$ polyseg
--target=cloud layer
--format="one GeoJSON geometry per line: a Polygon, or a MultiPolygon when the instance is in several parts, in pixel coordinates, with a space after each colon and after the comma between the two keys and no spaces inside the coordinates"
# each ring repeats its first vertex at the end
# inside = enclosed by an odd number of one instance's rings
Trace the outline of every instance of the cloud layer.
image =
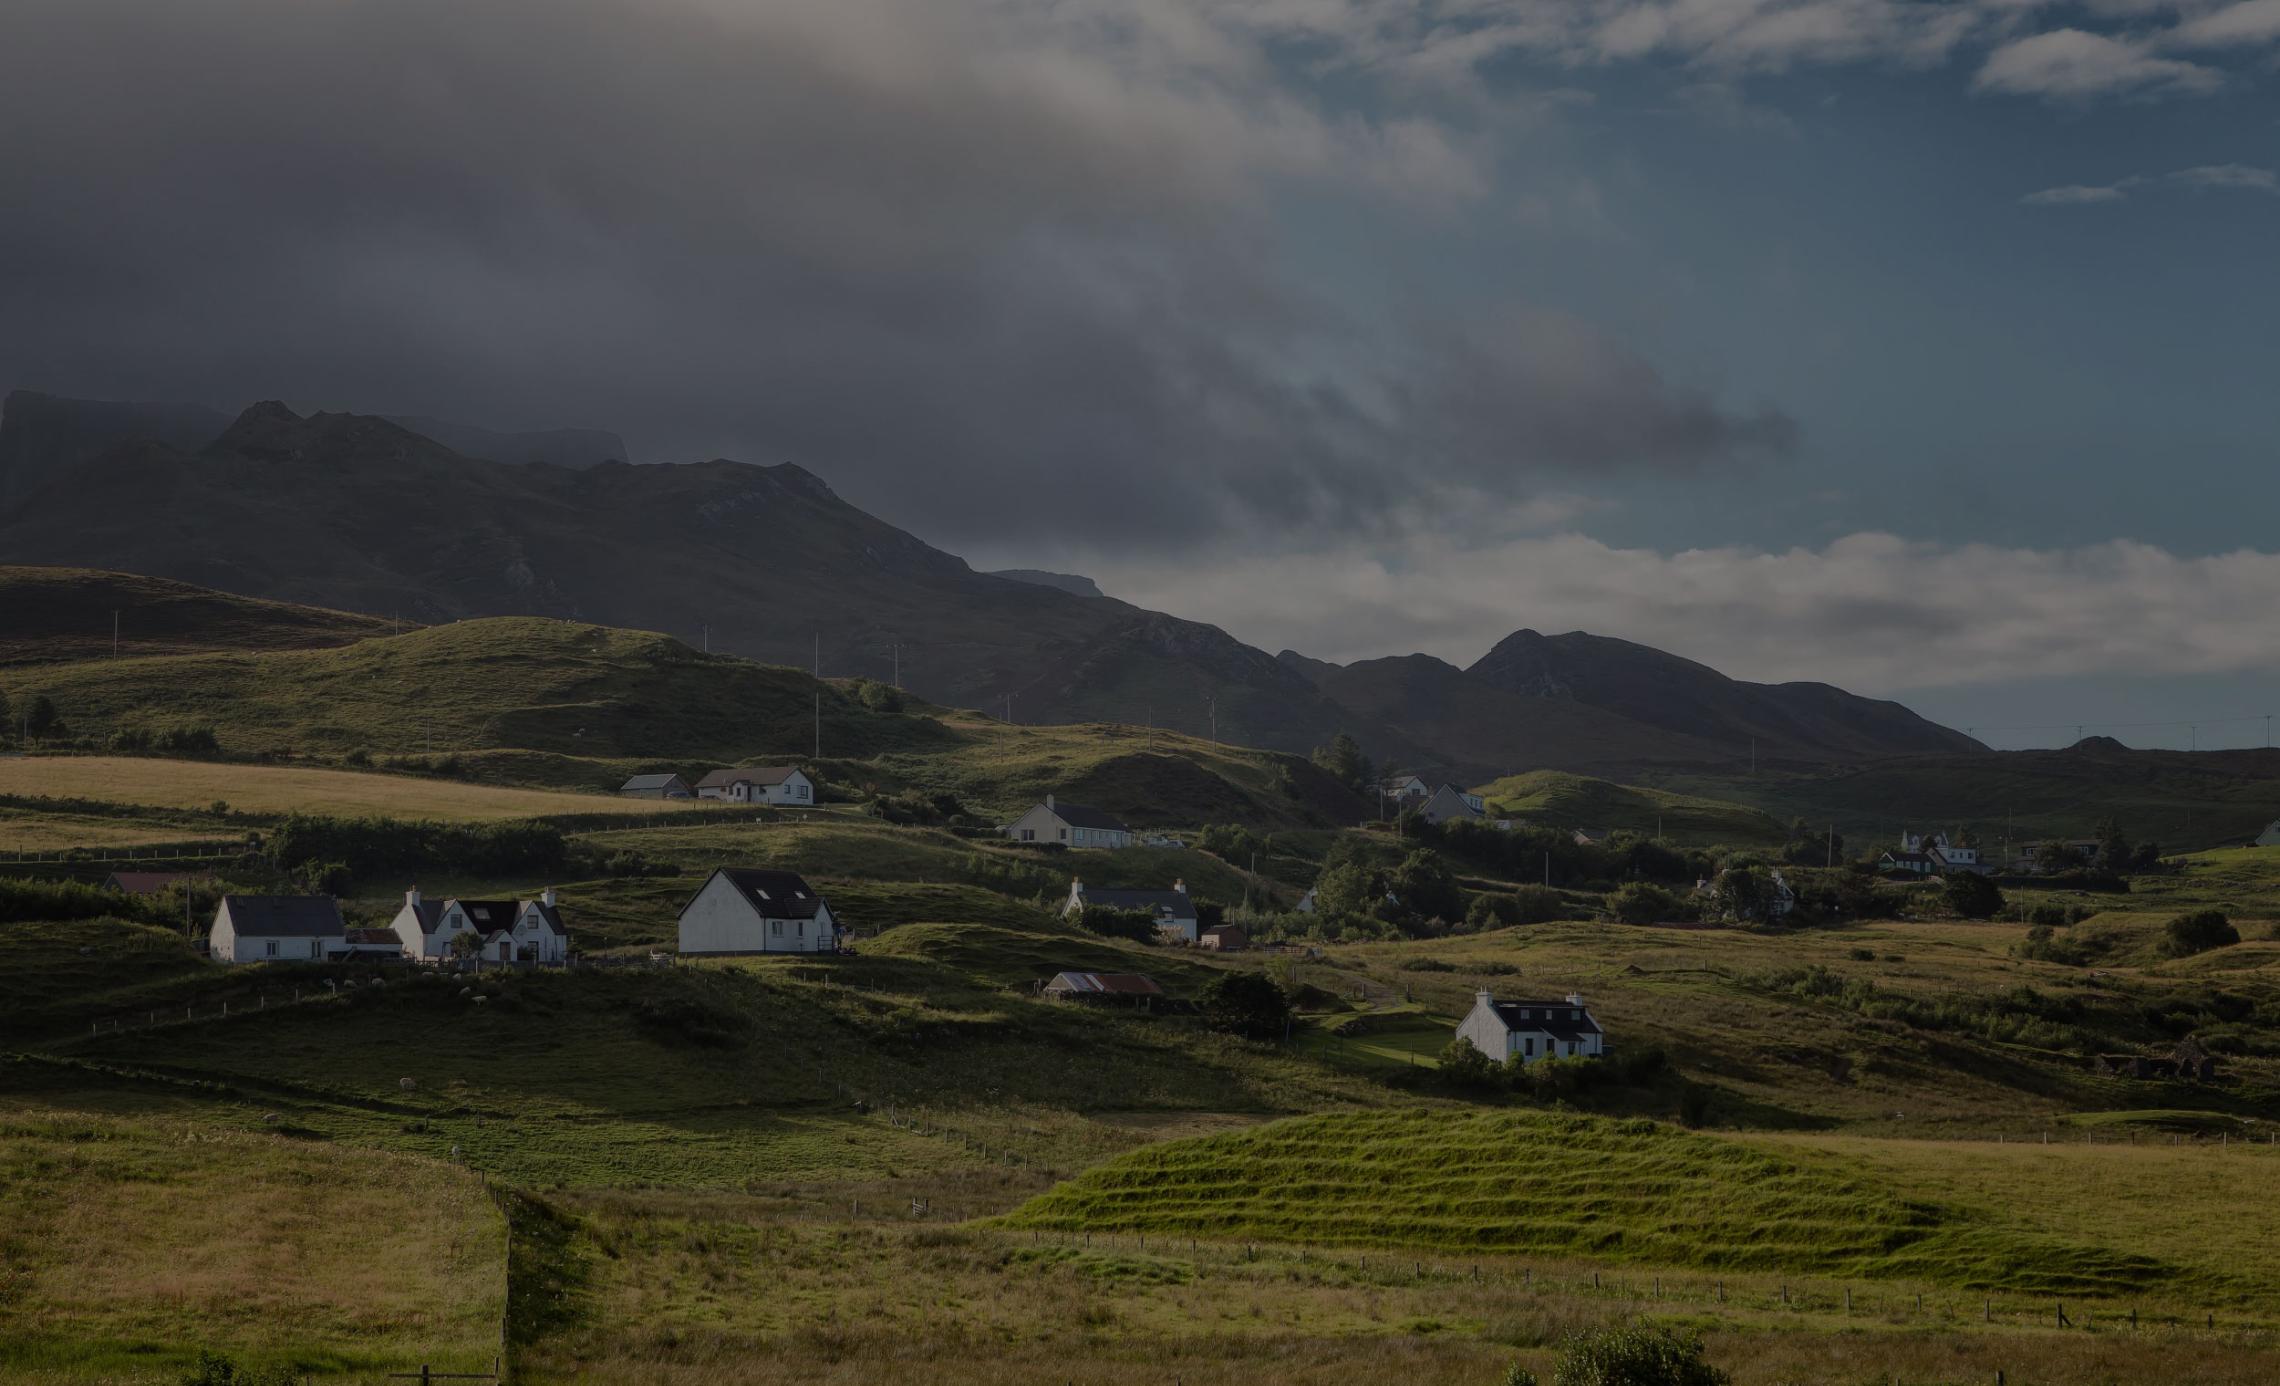
{"type": "Polygon", "coordinates": [[[1566,532],[1449,553],[1438,538],[1419,535],[1399,550],[1350,548],[1267,559],[1230,555],[1195,574],[1115,567],[1093,574],[1113,595],[1214,620],[1248,641],[1347,662],[1417,645],[1461,667],[1517,628],[1592,630],[1654,645],[1756,681],[1817,680],[1876,695],[2071,674],[2195,675],[2280,669],[2280,627],[2241,616],[2265,608],[2280,585],[2280,554],[2248,551],[2189,558],[2126,540],[2059,551],[1909,541],[1879,533],[1854,534],[1823,547],[1776,551],[1720,547],[1669,554],[1616,547],[1566,532]]]}
{"type": "Polygon", "coordinates": [[[2072,206],[2119,202],[2146,188],[2164,186],[2202,191],[2239,191],[2280,194],[2280,175],[2270,169],[2232,163],[2191,167],[2156,177],[2134,175],[2103,185],[2065,185],[2036,190],[2019,199],[2028,206],[2072,206]]]}

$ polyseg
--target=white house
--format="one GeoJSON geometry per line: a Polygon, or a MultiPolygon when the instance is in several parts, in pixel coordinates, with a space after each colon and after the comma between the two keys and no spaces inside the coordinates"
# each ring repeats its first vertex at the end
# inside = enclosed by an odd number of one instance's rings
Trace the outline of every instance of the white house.
{"type": "Polygon", "coordinates": [[[1294,906],[1295,913],[1312,914],[1317,911],[1317,890],[1313,887],[1309,887],[1294,906]]]}
{"type": "Polygon", "coordinates": [[[1431,787],[1416,774],[1389,776],[1380,782],[1380,791],[1384,796],[1399,800],[1422,800],[1431,794],[1431,787]]]}
{"type": "Polygon", "coordinates": [[[241,963],[265,961],[320,961],[343,948],[346,928],[336,900],[326,896],[274,896],[224,895],[219,905],[209,933],[209,955],[219,963],[241,963]]]}
{"type": "Polygon", "coordinates": [[[485,961],[561,965],[568,960],[567,934],[559,912],[555,890],[549,886],[537,900],[509,900],[427,899],[416,886],[405,893],[405,902],[389,926],[401,943],[405,959],[432,963],[460,956],[458,938],[472,936],[469,956],[485,961]]]}
{"type": "Polygon", "coordinates": [[[1064,906],[1064,918],[1075,917],[1088,906],[1148,913],[1155,918],[1158,931],[1165,940],[1195,944],[1199,938],[1199,926],[1194,904],[1183,881],[1177,881],[1171,890],[1125,889],[1088,889],[1080,879],[1073,879],[1070,894],[1064,906]]]}
{"type": "Polygon", "coordinates": [[[618,792],[623,797],[675,800],[687,800],[693,797],[690,786],[676,773],[634,775],[625,781],[618,792]]]}
{"type": "Polygon", "coordinates": [[[2254,840],[2254,845],[2262,847],[2280,845],[2280,820],[2276,820],[2264,829],[2254,840]]]}
{"type": "Polygon", "coordinates": [[[812,806],[816,801],[816,786],[810,778],[794,766],[720,769],[709,773],[698,781],[697,796],[703,799],[782,806],[812,806]]]}
{"type": "Polygon", "coordinates": [[[1007,838],[1021,842],[1061,843],[1073,848],[1122,849],[1134,845],[1134,832],[1120,820],[1102,810],[1057,799],[1049,793],[1044,801],[1004,828],[1007,838]]]}
{"type": "Polygon", "coordinates": [[[1954,871],[1985,872],[1980,850],[1951,840],[1945,833],[1918,835],[1903,832],[1900,843],[1901,851],[1897,859],[1919,854],[1931,861],[1933,873],[1940,874],[1954,871]]]}
{"type": "Polygon", "coordinates": [[[1525,1063],[1551,1057],[1597,1057],[1604,1052],[1603,1034],[1579,994],[1570,994],[1562,1001],[1523,1000],[1499,1001],[1486,990],[1477,993],[1474,1007],[1458,1025],[1456,1034],[1497,1063],[1518,1055],[1525,1063]]]}
{"type": "Polygon", "coordinates": [[[1485,800],[1480,796],[1461,791],[1453,785],[1444,783],[1418,809],[1419,814],[1429,822],[1439,824],[1449,821],[1477,821],[1485,818],[1485,800]]]}
{"type": "Polygon", "coordinates": [[[1879,856],[1877,864],[1879,870],[1889,873],[1921,875],[1935,875],[1939,873],[1939,863],[1929,854],[1918,851],[1907,851],[1895,852],[1888,849],[1879,856]]]}
{"type": "Polygon", "coordinates": [[[784,952],[811,953],[836,951],[840,928],[827,902],[794,872],[748,868],[718,868],[683,908],[679,917],[679,952],[685,955],[741,955],[784,952]]]}

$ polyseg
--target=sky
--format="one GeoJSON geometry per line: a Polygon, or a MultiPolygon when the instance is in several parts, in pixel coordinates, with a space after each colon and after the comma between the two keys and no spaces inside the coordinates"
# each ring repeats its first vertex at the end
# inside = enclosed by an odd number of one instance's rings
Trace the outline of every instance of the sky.
{"type": "Polygon", "coordinates": [[[2280,702],[2280,466],[2280,0],[1151,0],[232,0],[15,0],[0,119],[0,384],[74,395],[443,416],[496,428],[608,427],[642,460],[798,461],[850,500],[977,564],[1084,572],[1114,595],[1340,662],[1419,650],[1465,665],[1514,628],[1585,629],[1661,646],[1753,680],[1817,679],[1902,701],[1997,745],[2063,744],[2081,727],[2141,745],[2263,745],[2280,702]]]}

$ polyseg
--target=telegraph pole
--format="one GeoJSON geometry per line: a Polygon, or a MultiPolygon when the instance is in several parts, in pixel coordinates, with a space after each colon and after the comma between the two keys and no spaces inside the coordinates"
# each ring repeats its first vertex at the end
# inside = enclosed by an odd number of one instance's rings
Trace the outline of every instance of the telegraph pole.
{"type": "Polygon", "coordinates": [[[1212,695],[1207,697],[1210,721],[1210,737],[1212,745],[1216,748],[1218,744],[1216,729],[1216,696],[1212,695]]]}
{"type": "Polygon", "coordinates": [[[117,658],[119,654],[120,640],[120,612],[114,609],[114,623],[112,657],[117,658]]]}

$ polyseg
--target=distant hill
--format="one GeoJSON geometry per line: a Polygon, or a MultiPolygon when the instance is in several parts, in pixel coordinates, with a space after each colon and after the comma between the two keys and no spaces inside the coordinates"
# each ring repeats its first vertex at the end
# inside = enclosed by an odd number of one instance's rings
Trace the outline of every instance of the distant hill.
{"type": "Polygon", "coordinates": [[[1498,644],[1465,672],[1505,692],[1550,702],[1593,706],[1662,730],[1723,747],[1726,759],[1753,757],[1759,760],[1847,760],[1904,753],[1985,751],[1986,747],[1968,736],[1928,721],[1895,702],[1864,698],[1821,683],[1756,684],[1734,679],[1699,663],[1627,641],[1577,632],[1548,637],[1524,628],[1498,644]]]}
{"type": "Polygon", "coordinates": [[[1100,598],[1106,596],[1093,580],[1085,576],[1057,573],[1043,570],[1017,568],[992,571],[991,576],[1048,587],[1086,598],[1100,598]]]}
{"type": "Polygon", "coordinates": [[[1789,837],[1785,822],[1762,810],[1741,804],[1630,786],[1554,771],[1534,771],[1476,787],[1496,814],[1549,827],[1584,830],[1597,837],[1620,831],[1667,838],[1682,845],[1780,845],[1789,837]]]}
{"type": "Polygon", "coordinates": [[[339,646],[392,630],[389,620],[328,609],[249,599],[162,579],[78,569],[0,566],[0,665],[109,658],[114,652],[127,657],[222,651],[261,651],[339,646]]]}
{"type": "Polygon", "coordinates": [[[989,575],[842,501],[821,479],[793,464],[527,465],[616,443],[602,434],[506,435],[416,419],[425,432],[373,415],[298,414],[277,402],[257,403],[215,431],[211,414],[16,395],[1,426],[10,499],[0,503],[0,552],[15,562],[126,570],[255,597],[430,624],[481,616],[535,615],[667,633],[694,646],[834,675],[894,679],[931,701],[1031,723],[1117,722],[1301,754],[1349,731],[1380,761],[1473,779],[1547,766],[1631,779],[1640,768],[1750,763],[1818,763],[1979,747],[1900,708],[1816,684],[1754,685],[1645,647],[1586,635],[1515,634],[1467,671],[1418,655],[1340,667],[1292,653],[1273,658],[1214,627],[1105,598],[1087,578],[1030,571],[989,575]]]}

